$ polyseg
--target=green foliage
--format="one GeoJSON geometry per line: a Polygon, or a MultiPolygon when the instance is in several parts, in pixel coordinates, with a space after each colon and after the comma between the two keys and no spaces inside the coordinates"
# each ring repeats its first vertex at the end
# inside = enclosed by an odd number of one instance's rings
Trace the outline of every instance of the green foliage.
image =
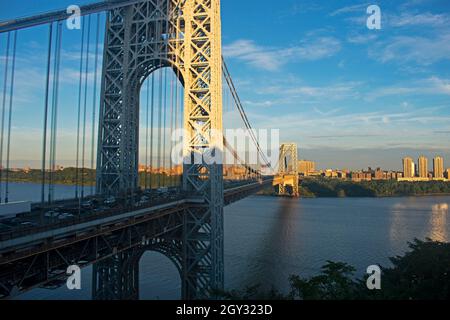
{"type": "Polygon", "coordinates": [[[450,183],[442,181],[405,182],[401,182],[394,180],[383,180],[355,182],[344,180],[325,178],[310,178],[302,180],[301,185],[301,190],[309,196],[322,197],[373,197],[396,196],[409,196],[435,194],[450,194],[450,183]]]}
{"type": "Polygon", "coordinates": [[[383,269],[382,284],[383,288],[378,297],[392,299],[435,300],[450,300],[450,243],[446,243],[434,242],[430,240],[422,241],[415,239],[409,246],[411,250],[403,256],[394,257],[390,259],[393,265],[392,268],[383,269]]]}
{"type": "MultiPolygon", "coordinates": [[[[57,184],[74,185],[78,183],[78,185],[84,184],[85,185],[90,185],[95,184],[96,176],[96,170],[85,168],[83,170],[79,169],[77,174],[76,168],[69,167],[53,172],[52,177],[52,183],[57,184]]],[[[175,175],[169,175],[161,173],[148,173],[147,175],[143,172],[139,172],[139,183],[141,187],[148,186],[155,188],[162,186],[176,186],[180,184],[181,176],[175,175]]],[[[42,183],[42,170],[33,169],[27,172],[23,171],[8,171],[9,181],[14,182],[21,182],[42,183]]],[[[50,173],[46,171],[46,183],[49,182],[50,173]]]]}
{"type": "MultiPolygon", "coordinates": [[[[74,185],[78,181],[79,186],[80,184],[90,185],[95,183],[95,170],[90,169],[86,168],[84,170],[78,169],[78,176],[75,168],[63,168],[65,169],[53,172],[52,177],[52,183],[57,184],[61,184],[74,185]]],[[[33,169],[27,172],[23,171],[8,171],[9,181],[16,182],[21,182],[42,183],[42,170],[33,169]]],[[[49,183],[50,174],[51,173],[47,172],[45,174],[46,183],[49,183]]]]}
{"type": "Polygon", "coordinates": [[[213,295],[221,299],[226,300],[286,300],[286,297],[274,288],[266,292],[260,290],[260,285],[255,285],[253,286],[247,286],[244,290],[240,291],[236,290],[226,291],[217,290],[213,292],[213,295]]]}
{"type": "Polygon", "coordinates": [[[329,261],[323,266],[319,275],[309,278],[303,278],[297,275],[293,275],[289,278],[291,289],[290,293],[285,296],[273,289],[267,293],[258,292],[259,286],[250,287],[243,292],[234,291],[220,295],[226,299],[259,299],[264,298],[289,300],[293,299],[310,300],[434,300],[450,300],[450,243],[435,242],[430,240],[422,241],[415,239],[409,246],[410,250],[403,255],[391,258],[392,268],[382,268],[381,283],[381,290],[368,290],[366,284],[367,276],[360,279],[354,277],[355,268],[346,263],[329,261]]]}
{"type": "Polygon", "coordinates": [[[322,273],[307,280],[296,275],[292,275],[289,279],[291,287],[291,292],[289,296],[291,299],[312,300],[346,300],[354,298],[357,287],[357,283],[351,279],[355,271],[354,267],[342,262],[336,262],[328,261],[322,268],[322,273]]]}

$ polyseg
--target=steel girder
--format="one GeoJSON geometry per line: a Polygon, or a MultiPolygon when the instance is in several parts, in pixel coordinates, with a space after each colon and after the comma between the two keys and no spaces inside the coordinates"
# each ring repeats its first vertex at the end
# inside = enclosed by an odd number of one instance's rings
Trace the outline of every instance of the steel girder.
{"type": "Polygon", "coordinates": [[[136,189],[138,185],[138,131],[139,89],[146,77],[155,70],[163,66],[172,67],[184,85],[184,127],[185,131],[183,155],[185,162],[183,169],[183,186],[185,190],[203,197],[205,205],[189,208],[184,218],[182,278],[183,298],[190,299],[209,298],[214,290],[223,288],[223,188],[222,165],[218,163],[209,163],[201,156],[205,153],[221,157],[223,151],[222,126],[222,77],[220,0],[144,0],[136,4],[113,10],[108,15],[105,38],[97,166],[97,194],[118,194],[136,189]],[[198,159],[199,154],[201,159],[198,164],[188,160],[198,159]]]}
{"type": "MultiPolygon", "coordinates": [[[[132,268],[133,264],[126,264],[124,256],[120,256],[122,252],[138,249],[140,253],[143,247],[151,249],[151,243],[155,245],[155,251],[166,252],[169,258],[176,254],[174,250],[158,250],[163,247],[156,245],[162,241],[157,239],[180,239],[183,228],[183,220],[185,207],[174,208],[157,218],[151,216],[138,220],[131,219],[123,222],[123,224],[107,226],[78,234],[68,235],[67,239],[54,242],[50,241],[32,245],[33,251],[28,253],[20,251],[16,253],[0,257],[0,298],[9,297],[39,286],[50,287],[64,284],[67,267],[74,264],[82,268],[88,265],[99,263],[103,269],[102,273],[107,272],[113,273],[118,264],[132,268]],[[110,261],[111,268],[107,271],[108,263],[101,263],[102,260],[110,261]]],[[[137,296],[126,294],[132,292],[129,287],[118,286],[127,289],[122,293],[116,292],[119,296],[132,298],[137,296]]],[[[93,295],[97,299],[103,298],[113,299],[114,295],[98,294],[93,295]]],[[[126,275],[119,275],[127,279],[134,279],[127,275],[133,274],[133,269],[129,270],[122,269],[126,275]]],[[[112,286],[111,292],[115,292],[116,282],[111,281],[107,284],[112,286]]],[[[177,256],[181,258],[181,250],[177,244],[178,251],[177,256]]],[[[166,247],[172,242],[165,240],[166,247]]],[[[105,287],[107,282],[103,282],[101,287],[105,287]]],[[[114,278],[119,279],[118,273],[114,278]]],[[[179,269],[180,262],[176,263],[179,269]]]]}
{"type": "MultiPolygon", "coordinates": [[[[9,297],[36,287],[54,288],[65,284],[66,270],[69,265],[76,264],[82,267],[100,262],[103,269],[108,265],[100,261],[115,258],[119,252],[137,249],[139,251],[134,251],[139,258],[144,251],[156,251],[168,257],[175,265],[179,271],[181,277],[183,273],[183,252],[182,233],[186,207],[184,206],[179,208],[175,208],[157,218],[151,215],[141,220],[132,219],[116,225],[106,226],[82,233],[78,236],[76,232],[67,236],[67,240],[54,242],[49,239],[40,244],[30,244],[30,250],[22,250],[16,253],[0,256],[0,298],[9,297]]],[[[243,198],[259,190],[272,182],[271,178],[262,182],[227,191],[224,196],[224,203],[230,204],[243,198]]],[[[99,295],[100,288],[93,290],[93,299],[112,299],[111,295],[99,295]]],[[[133,295],[121,295],[135,298],[138,297],[138,292],[133,295]]],[[[116,270],[111,261],[111,267],[109,272],[116,270]]],[[[133,292],[128,288],[125,292],[133,292]]],[[[127,265],[132,268],[132,264],[127,265]]],[[[112,286],[116,285],[110,282],[112,286]]]]}

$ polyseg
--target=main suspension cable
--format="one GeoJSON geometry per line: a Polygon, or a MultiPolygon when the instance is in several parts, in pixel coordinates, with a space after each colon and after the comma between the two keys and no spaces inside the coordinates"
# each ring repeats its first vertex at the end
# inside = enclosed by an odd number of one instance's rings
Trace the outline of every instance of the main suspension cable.
{"type": "Polygon", "coordinates": [[[261,148],[259,143],[254,133],[254,131],[242,106],[242,104],[236,90],[230,74],[226,64],[222,57],[222,67],[226,82],[230,90],[233,99],[237,108],[250,136],[254,143],[262,159],[269,168],[271,165],[261,148]]]}

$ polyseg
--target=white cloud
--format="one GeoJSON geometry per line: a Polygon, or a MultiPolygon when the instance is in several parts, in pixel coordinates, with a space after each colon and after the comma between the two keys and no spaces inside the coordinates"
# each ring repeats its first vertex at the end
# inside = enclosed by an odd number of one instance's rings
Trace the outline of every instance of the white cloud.
{"type": "Polygon", "coordinates": [[[283,103],[283,101],[273,100],[254,101],[251,100],[245,100],[244,102],[243,100],[243,105],[247,107],[247,106],[252,107],[270,107],[278,105],[282,103],[283,103]]]}
{"type": "Polygon", "coordinates": [[[336,83],[328,85],[320,86],[297,85],[293,83],[289,85],[273,86],[266,87],[261,90],[261,94],[278,94],[292,101],[297,101],[298,98],[319,98],[329,100],[338,100],[346,98],[350,98],[359,96],[357,88],[362,84],[359,82],[343,82],[341,83],[336,83]]]}
{"type": "Polygon", "coordinates": [[[442,79],[438,77],[434,76],[432,77],[431,77],[428,81],[436,91],[438,93],[446,94],[450,95],[450,80],[446,79],[442,79]]]}
{"type": "Polygon", "coordinates": [[[371,49],[368,55],[383,63],[394,61],[402,63],[413,62],[422,65],[429,65],[444,60],[450,60],[450,33],[448,34],[442,34],[433,38],[418,36],[398,36],[391,39],[387,42],[378,45],[371,49]]]}
{"type": "Polygon", "coordinates": [[[258,46],[254,41],[250,40],[238,40],[223,47],[223,53],[226,58],[237,58],[255,67],[268,70],[275,70],[280,67],[283,63],[279,56],[276,50],[266,47],[258,46]]]}
{"type": "MultiPolygon", "coordinates": [[[[398,85],[383,87],[371,91],[366,97],[368,101],[389,96],[397,96],[401,95],[405,96],[412,95],[425,95],[423,94],[432,95],[450,95],[450,79],[443,79],[433,75],[433,77],[402,84],[403,85],[398,85]]],[[[407,103],[404,107],[408,107],[407,103]]]]}
{"type": "Polygon", "coordinates": [[[242,39],[223,47],[224,56],[228,58],[235,58],[257,68],[272,71],[278,70],[281,67],[289,62],[302,61],[314,61],[332,56],[341,50],[341,45],[338,39],[331,37],[318,37],[303,41],[298,45],[285,48],[267,47],[258,45],[255,41],[242,39]]]}
{"type": "Polygon", "coordinates": [[[404,13],[398,16],[394,15],[388,17],[388,24],[393,27],[418,26],[431,26],[435,27],[442,26],[447,26],[450,22],[450,17],[445,14],[434,14],[427,12],[428,13],[412,14],[408,13],[404,13]]]}
{"type": "Polygon", "coordinates": [[[349,36],[347,39],[348,42],[354,44],[361,44],[372,43],[376,40],[378,39],[378,35],[372,33],[370,34],[357,34],[349,36]]]}
{"type": "Polygon", "coordinates": [[[349,6],[343,7],[334,11],[331,14],[330,12],[330,16],[335,16],[343,14],[351,13],[356,12],[360,12],[365,13],[367,8],[370,5],[366,3],[367,4],[362,4],[349,6]]]}

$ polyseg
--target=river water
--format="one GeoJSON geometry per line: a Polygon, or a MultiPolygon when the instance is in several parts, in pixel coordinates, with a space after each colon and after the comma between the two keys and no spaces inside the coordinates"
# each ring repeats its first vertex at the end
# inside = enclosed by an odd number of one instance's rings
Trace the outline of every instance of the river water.
{"type": "MultiPolygon", "coordinates": [[[[434,197],[378,198],[338,198],[296,199],[261,196],[253,196],[225,208],[225,286],[230,289],[242,289],[259,283],[264,289],[273,287],[283,292],[289,290],[288,277],[292,274],[307,276],[317,274],[326,260],[341,261],[349,263],[357,268],[357,274],[361,276],[369,265],[377,264],[385,266],[389,265],[389,257],[402,254],[407,250],[407,242],[416,238],[449,241],[450,233],[450,220],[449,216],[450,196],[434,197]]],[[[140,262],[140,299],[180,299],[180,279],[176,269],[169,259],[158,253],[147,252],[140,262]]],[[[82,270],[82,290],[70,291],[65,287],[54,290],[35,289],[18,297],[18,299],[91,299],[91,266],[82,270]]],[[[20,189],[28,196],[37,192],[38,201],[40,186],[21,184],[20,189]]],[[[59,186],[59,196],[72,196],[73,186],[59,186]]]]}

